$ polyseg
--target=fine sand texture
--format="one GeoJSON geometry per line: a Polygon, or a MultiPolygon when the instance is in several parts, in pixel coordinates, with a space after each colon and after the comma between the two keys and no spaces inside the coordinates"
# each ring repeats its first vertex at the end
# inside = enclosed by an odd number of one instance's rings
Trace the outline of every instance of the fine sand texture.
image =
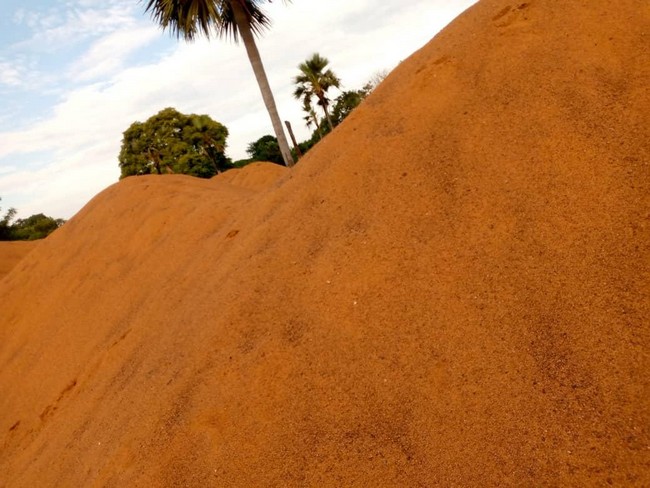
{"type": "Polygon", "coordinates": [[[176,175],[127,178],[97,195],[83,210],[20,261],[0,282],[0,487],[251,487],[255,486],[468,487],[650,486],[650,152],[649,148],[650,6],[647,1],[481,0],[433,40],[402,63],[350,117],[291,170],[261,163],[205,180],[176,175]]]}
{"type": "Polygon", "coordinates": [[[36,241],[0,241],[0,280],[25,256],[39,243],[36,241]]]}

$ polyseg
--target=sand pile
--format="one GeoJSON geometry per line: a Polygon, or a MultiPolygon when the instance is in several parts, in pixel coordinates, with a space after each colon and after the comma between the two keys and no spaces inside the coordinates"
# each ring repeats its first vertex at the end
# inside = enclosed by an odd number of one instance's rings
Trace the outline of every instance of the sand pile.
{"type": "Polygon", "coordinates": [[[37,243],[34,241],[5,241],[0,243],[0,280],[25,256],[30,252],[37,243]]]}
{"type": "Polygon", "coordinates": [[[645,0],[572,2],[485,0],[467,12],[424,48],[403,62],[367,101],[290,172],[276,166],[259,165],[204,181],[178,176],[128,178],[97,196],[75,217],[28,255],[0,283],[0,486],[648,486],[650,482],[649,296],[650,184],[648,69],[649,6],[645,0]]]}

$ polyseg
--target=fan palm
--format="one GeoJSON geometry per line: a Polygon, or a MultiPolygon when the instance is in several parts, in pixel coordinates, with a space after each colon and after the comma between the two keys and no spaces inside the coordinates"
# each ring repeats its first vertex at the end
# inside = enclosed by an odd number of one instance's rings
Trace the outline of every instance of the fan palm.
{"type": "Polygon", "coordinates": [[[254,37],[270,26],[270,20],[259,6],[264,3],[271,3],[271,0],[147,0],[145,12],[150,12],[155,21],[164,29],[168,29],[179,38],[182,37],[189,41],[202,34],[209,38],[215,35],[219,37],[230,37],[237,43],[241,37],[245,47],[265,104],[270,116],[285,164],[290,167],[294,163],[273,96],[254,37]]]}
{"type": "Polygon", "coordinates": [[[297,86],[294,92],[295,98],[304,100],[308,98],[311,102],[311,97],[316,96],[318,105],[322,108],[329,125],[330,129],[334,129],[328,108],[330,100],[327,97],[327,92],[331,87],[339,88],[340,84],[340,80],[331,69],[324,70],[330,62],[316,52],[312,57],[299,65],[300,74],[294,78],[294,82],[297,86]]]}

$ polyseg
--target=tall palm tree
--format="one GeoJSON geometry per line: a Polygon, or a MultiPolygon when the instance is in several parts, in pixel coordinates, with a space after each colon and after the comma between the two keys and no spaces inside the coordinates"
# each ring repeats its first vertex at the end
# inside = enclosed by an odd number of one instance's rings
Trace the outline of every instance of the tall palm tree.
{"type": "Polygon", "coordinates": [[[270,26],[270,20],[259,6],[264,3],[271,3],[271,0],[147,0],[146,12],[150,12],[155,21],[164,29],[168,29],[179,38],[182,37],[191,42],[197,35],[204,34],[208,39],[214,35],[221,37],[230,37],[237,43],[241,37],[245,47],[273,126],[284,161],[287,166],[292,166],[294,163],[258,49],[254,37],[270,26]]]}
{"type": "Polygon", "coordinates": [[[313,95],[317,98],[317,102],[322,108],[328,122],[330,129],[334,129],[328,108],[330,100],[327,97],[327,92],[331,87],[340,88],[340,80],[331,69],[324,70],[330,62],[316,52],[312,57],[299,65],[300,74],[294,78],[294,82],[297,86],[294,92],[295,98],[300,99],[306,97],[310,99],[313,95]]]}

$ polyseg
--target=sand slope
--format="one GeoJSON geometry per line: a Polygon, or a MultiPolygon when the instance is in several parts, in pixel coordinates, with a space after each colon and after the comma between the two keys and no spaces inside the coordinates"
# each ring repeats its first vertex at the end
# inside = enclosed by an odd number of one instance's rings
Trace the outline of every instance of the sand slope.
{"type": "Polygon", "coordinates": [[[649,294],[650,184],[648,69],[649,6],[644,0],[572,2],[484,0],[468,11],[424,48],[402,63],[365,103],[290,172],[273,165],[256,165],[206,181],[179,176],[128,178],[101,193],[78,214],[19,263],[0,283],[0,486],[646,486],[650,484],[649,294]]]}
{"type": "Polygon", "coordinates": [[[5,241],[0,243],[0,280],[25,256],[32,250],[37,243],[36,241],[5,241]]]}

